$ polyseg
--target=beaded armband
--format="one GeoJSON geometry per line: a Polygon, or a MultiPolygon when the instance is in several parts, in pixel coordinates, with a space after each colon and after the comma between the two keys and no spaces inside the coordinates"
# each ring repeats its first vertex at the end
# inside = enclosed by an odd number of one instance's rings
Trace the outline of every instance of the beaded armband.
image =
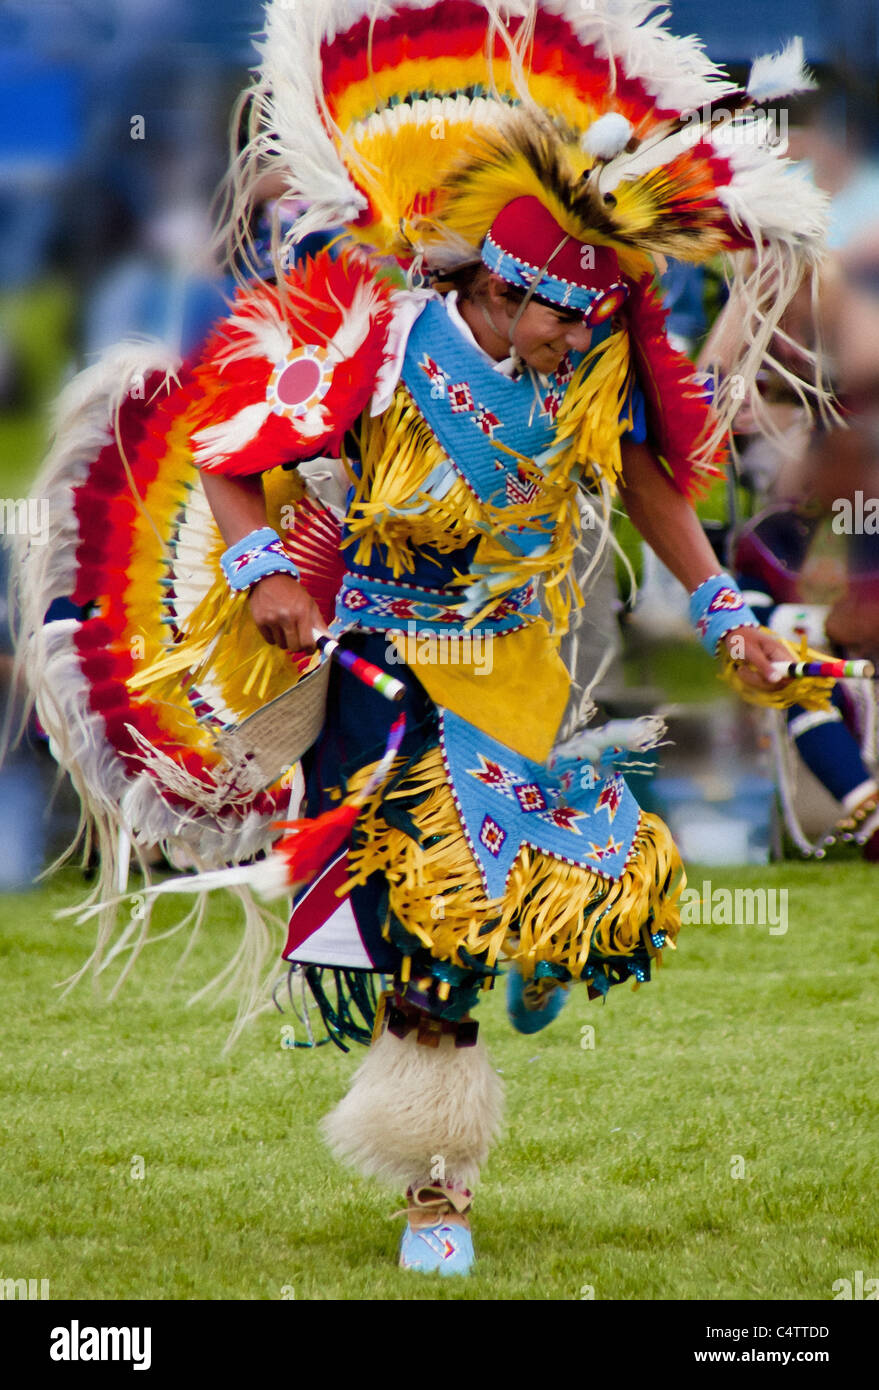
{"type": "Polygon", "coordinates": [[[246,590],[259,580],[275,573],[288,573],[298,580],[300,572],[281,539],[271,527],[266,527],[253,531],[223,553],[220,563],[230,589],[235,592],[246,590]]]}
{"type": "Polygon", "coordinates": [[[690,616],[702,644],[712,657],[716,655],[719,643],[727,632],[745,626],[757,628],[761,625],[745,601],[734,579],[726,573],[719,573],[703,581],[690,597],[690,616]]]}

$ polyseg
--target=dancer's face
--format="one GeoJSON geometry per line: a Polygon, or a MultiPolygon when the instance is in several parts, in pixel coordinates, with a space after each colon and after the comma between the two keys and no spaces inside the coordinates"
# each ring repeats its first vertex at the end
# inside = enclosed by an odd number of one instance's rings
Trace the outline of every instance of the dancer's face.
{"type": "Polygon", "coordinates": [[[570,315],[531,300],[512,330],[512,342],[522,360],[540,373],[549,375],[557,369],[565,353],[570,349],[581,353],[587,351],[591,343],[592,333],[579,314],[570,315]]]}
{"type": "Polygon", "coordinates": [[[520,303],[514,298],[508,298],[505,285],[498,277],[491,276],[489,287],[489,301],[492,318],[500,333],[528,366],[545,375],[554,373],[568,349],[586,353],[591,343],[592,333],[579,313],[554,309],[531,299],[518,318],[520,303]]]}

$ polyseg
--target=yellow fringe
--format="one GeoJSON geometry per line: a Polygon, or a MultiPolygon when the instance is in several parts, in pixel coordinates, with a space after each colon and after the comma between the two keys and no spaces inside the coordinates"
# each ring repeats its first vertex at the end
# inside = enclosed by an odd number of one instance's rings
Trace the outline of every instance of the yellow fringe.
{"type": "MultiPolygon", "coordinates": [[[[808,710],[827,710],[830,706],[835,680],[812,677],[804,677],[791,680],[788,684],[776,691],[763,691],[753,688],[744,681],[726,645],[722,644],[718,657],[721,663],[719,678],[725,680],[740,697],[747,702],[758,706],[783,710],[795,704],[801,705],[808,710]]],[[[795,661],[826,661],[834,658],[803,645],[798,646],[761,625],[760,631],[782,643],[795,661]]]]}
{"type": "Polygon", "coordinates": [[[362,477],[356,481],[354,496],[347,518],[356,565],[368,565],[374,544],[388,547],[388,562],[397,578],[414,569],[414,558],[411,547],[428,545],[446,554],[461,548],[482,534],[482,506],[459,477],[442,500],[428,498],[422,489],[433,470],[447,458],[406,388],[399,385],[390,406],[378,417],[363,416],[360,439],[362,477]],[[430,505],[422,514],[407,510],[426,502],[430,505]],[[392,509],[399,509],[404,515],[392,515],[392,509]]]}
{"type": "MultiPolygon", "coordinates": [[[[501,957],[516,961],[528,978],[541,960],[564,967],[579,978],[592,948],[606,955],[630,955],[643,942],[642,927],[653,912],[652,931],[665,930],[673,941],[680,927],[679,898],[686,881],[678,852],[664,821],[643,811],[629,864],[618,882],[609,881],[588,870],[524,846],[515,861],[504,898],[487,899],[476,861],[464,835],[444,769],[440,749],[431,749],[393,792],[375,794],[358,822],[358,848],[350,853],[351,886],[364,883],[372,873],[381,872],[388,882],[390,911],[434,956],[467,967],[462,950],[494,967],[501,957]],[[388,824],[380,811],[383,796],[389,800],[420,798],[411,815],[421,843],[388,824]]],[[[351,787],[362,784],[370,769],[363,769],[351,787]]]]}
{"type": "Polygon", "coordinates": [[[632,380],[632,371],[629,336],[626,331],[619,330],[587,353],[568,388],[556,421],[556,438],[560,443],[569,442],[560,455],[561,462],[569,469],[578,468],[598,482],[605,482],[614,489],[622,469],[620,438],[631,423],[630,419],[619,420],[620,412],[632,380]]]}
{"type": "MultiPolygon", "coordinates": [[[[547,472],[528,457],[495,440],[495,447],[515,460],[524,481],[536,483],[538,491],[530,502],[514,505],[479,501],[459,477],[441,500],[429,497],[424,490],[431,474],[447,457],[405,386],[399,386],[388,409],[379,417],[362,419],[360,442],[362,465],[348,519],[354,564],[367,566],[375,546],[382,546],[395,577],[401,578],[414,569],[413,547],[428,546],[450,555],[481,536],[482,542],[475,559],[478,573],[486,579],[491,597],[484,610],[469,621],[473,625],[505,595],[530,579],[541,579],[555,631],[565,632],[571,605],[583,602],[576,584],[569,576],[579,535],[579,513],[576,503],[576,478],[580,471],[613,486],[621,471],[620,437],[629,423],[618,419],[631,374],[628,334],[620,330],[588,353],[565,393],[556,426],[556,446],[547,472]],[[516,527],[546,529],[550,547],[543,555],[531,557],[513,555],[497,537],[516,527]],[[424,512],[411,510],[427,502],[424,512]]],[[[474,576],[461,574],[457,582],[466,587],[474,576]]]]}

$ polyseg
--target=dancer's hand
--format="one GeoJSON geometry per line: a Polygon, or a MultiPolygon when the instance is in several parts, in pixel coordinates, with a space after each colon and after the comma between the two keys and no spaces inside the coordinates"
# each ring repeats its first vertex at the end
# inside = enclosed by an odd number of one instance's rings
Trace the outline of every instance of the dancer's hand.
{"type": "Polygon", "coordinates": [[[766,632],[753,627],[741,627],[726,633],[723,639],[733,659],[739,666],[738,674],[743,683],[755,689],[769,692],[781,689],[789,683],[789,678],[774,681],[770,679],[771,666],[773,662],[782,661],[788,663],[794,660],[788,648],[779,640],[766,632]]]}
{"type": "Polygon", "coordinates": [[[249,598],[252,617],[265,641],[292,651],[312,651],[315,647],[313,630],[325,631],[325,623],[315,602],[301,583],[287,573],[277,573],[261,579],[251,588],[249,598]]]}

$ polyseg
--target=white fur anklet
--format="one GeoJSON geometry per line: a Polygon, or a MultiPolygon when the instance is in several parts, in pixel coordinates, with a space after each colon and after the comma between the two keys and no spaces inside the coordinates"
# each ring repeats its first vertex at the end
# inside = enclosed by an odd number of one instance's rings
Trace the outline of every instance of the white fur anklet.
{"type": "Polygon", "coordinates": [[[337,1157],[357,1168],[361,1173],[406,1188],[439,1179],[472,1188],[502,1121],[503,1086],[481,1045],[456,1049],[453,1036],[443,1036],[438,1047],[419,1046],[414,1031],[401,1039],[386,1031],[375,1041],[353,1079],[349,1092],[322,1122],[323,1135],[337,1157]]]}

